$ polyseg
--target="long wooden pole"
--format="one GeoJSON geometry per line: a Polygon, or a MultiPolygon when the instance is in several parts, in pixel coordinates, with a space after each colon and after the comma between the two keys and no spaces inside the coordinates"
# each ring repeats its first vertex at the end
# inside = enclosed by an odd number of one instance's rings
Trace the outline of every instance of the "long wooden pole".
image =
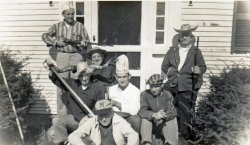
{"type": "Polygon", "coordinates": [[[0,60],[0,65],[1,71],[3,78],[8,94],[9,98],[11,102],[12,107],[14,114],[17,124],[20,136],[23,143],[24,143],[24,137],[21,125],[17,114],[14,102],[12,98],[10,90],[8,84],[4,71],[0,60]]]}
{"type": "Polygon", "coordinates": [[[94,114],[92,111],[82,100],[75,92],[67,83],[59,74],[57,71],[58,70],[54,67],[57,67],[53,65],[49,65],[46,63],[49,67],[49,68],[57,77],[61,82],[69,91],[72,95],[72,98],[73,96],[75,100],[76,99],[88,112],[91,118],[92,116],[93,118],[94,114]]]}

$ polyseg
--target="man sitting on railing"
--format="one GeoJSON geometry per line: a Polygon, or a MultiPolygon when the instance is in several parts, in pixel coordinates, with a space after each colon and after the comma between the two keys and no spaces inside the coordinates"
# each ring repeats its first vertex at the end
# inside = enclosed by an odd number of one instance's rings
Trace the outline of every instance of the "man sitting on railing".
{"type": "MultiPolygon", "coordinates": [[[[85,108],[84,108],[75,100],[69,95],[69,91],[58,79],[51,71],[49,76],[53,83],[57,85],[59,87],[64,91],[62,99],[63,103],[67,106],[68,114],[64,115],[60,114],[55,118],[53,119],[54,137],[54,143],[58,145],[63,145],[63,143],[67,140],[68,136],[68,134],[78,128],[79,123],[85,122],[83,118],[90,112],[87,112],[85,108]]],[[[87,64],[86,62],[81,62],[77,64],[77,70],[76,74],[78,78],[77,80],[70,78],[66,81],[73,90],[82,100],[90,109],[93,109],[95,104],[97,101],[105,98],[105,89],[97,82],[93,83],[95,82],[90,81],[91,74],[92,74],[91,70],[87,64]]]]}

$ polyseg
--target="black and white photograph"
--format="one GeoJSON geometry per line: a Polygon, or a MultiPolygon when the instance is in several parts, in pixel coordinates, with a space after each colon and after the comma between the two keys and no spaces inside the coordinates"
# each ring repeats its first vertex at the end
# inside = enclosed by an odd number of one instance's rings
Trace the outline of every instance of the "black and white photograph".
{"type": "Polygon", "coordinates": [[[0,145],[250,145],[250,1],[222,0],[150,0],[126,1],[116,0],[112,1],[80,0],[67,1],[27,0],[2,0],[0,4],[0,145]]]}

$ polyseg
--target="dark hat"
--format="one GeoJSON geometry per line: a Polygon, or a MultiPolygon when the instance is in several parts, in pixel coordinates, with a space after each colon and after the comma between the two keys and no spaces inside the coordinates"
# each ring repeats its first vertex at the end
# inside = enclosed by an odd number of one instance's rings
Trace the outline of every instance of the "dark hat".
{"type": "Polygon", "coordinates": [[[199,27],[197,26],[193,27],[189,24],[182,24],[180,29],[176,29],[174,28],[175,31],[181,33],[185,33],[194,31],[199,27]]]}
{"type": "Polygon", "coordinates": [[[162,76],[159,74],[154,74],[147,80],[147,84],[151,85],[162,84],[163,80],[163,76],[162,76]]]}
{"type": "Polygon", "coordinates": [[[96,115],[105,115],[109,114],[112,110],[112,105],[110,100],[100,100],[96,102],[95,106],[95,110],[94,111],[96,115]]]}
{"type": "Polygon", "coordinates": [[[94,53],[101,53],[102,54],[104,58],[108,55],[108,52],[107,51],[102,49],[98,47],[94,47],[88,51],[87,52],[87,56],[90,60],[91,59],[91,55],[94,53]]]}

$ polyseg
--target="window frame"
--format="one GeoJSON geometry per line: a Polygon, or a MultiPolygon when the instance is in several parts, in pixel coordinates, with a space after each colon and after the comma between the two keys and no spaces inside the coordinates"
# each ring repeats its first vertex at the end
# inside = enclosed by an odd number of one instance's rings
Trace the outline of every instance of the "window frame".
{"type": "MultiPolygon", "coordinates": [[[[239,13],[237,13],[238,6],[238,2],[240,1],[234,1],[233,17],[232,32],[231,48],[231,53],[250,53],[250,43],[248,47],[243,47],[235,46],[236,44],[235,39],[236,41],[236,24],[237,20],[241,20],[240,19],[237,19],[237,16],[240,17],[243,15],[250,15],[250,12],[245,14],[239,13]]],[[[242,20],[246,20],[247,19],[242,19],[242,20]]]]}

